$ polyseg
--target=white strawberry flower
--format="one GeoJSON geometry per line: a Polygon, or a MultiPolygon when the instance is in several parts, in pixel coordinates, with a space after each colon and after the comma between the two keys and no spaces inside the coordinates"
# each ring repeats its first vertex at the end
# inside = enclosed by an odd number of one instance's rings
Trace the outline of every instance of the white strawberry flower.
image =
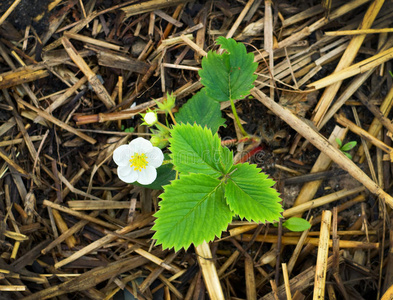
{"type": "Polygon", "coordinates": [[[119,178],[123,181],[127,183],[137,182],[143,185],[151,184],[156,179],[157,175],[156,169],[162,164],[164,157],[162,151],[157,147],[153,147],[150,141],[140,137],[138,137],[126,145],[122,145],[116,149],[113,154],[113,159],[118,166],[117,171],[119,178]]]}

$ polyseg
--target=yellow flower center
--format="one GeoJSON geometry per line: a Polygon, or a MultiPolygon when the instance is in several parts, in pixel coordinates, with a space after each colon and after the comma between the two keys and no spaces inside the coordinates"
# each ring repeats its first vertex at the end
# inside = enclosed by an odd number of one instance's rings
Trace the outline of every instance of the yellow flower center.
{"type": "Polygon", "coordinates": [[[130,164],[131,169],[133,167],[135,171],[141,171],[141,169],[145,169],[147,164],[148,164],[147,160],[147,156],[144,153],[140,154],[136,153],[131,157],[130,161],[131,165],[130,164]]]}

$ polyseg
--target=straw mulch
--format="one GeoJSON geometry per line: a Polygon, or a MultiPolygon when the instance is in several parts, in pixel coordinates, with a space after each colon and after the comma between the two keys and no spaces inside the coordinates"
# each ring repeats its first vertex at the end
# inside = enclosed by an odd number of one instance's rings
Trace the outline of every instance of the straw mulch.
{"type": "Polygon", "coordinates": [[[317,1],[223,0],[211,1],[163,0],[135,1],[77,0],[4,0],[0,5],[0,266],[0,299],[161,299],[324,299],[393,299],[393,233],[391,224],[393,201],[391,164],[393,157],[391,111],[393,100],[392,72],[393,42],[392,28],[393,8],[390,1],[317,1]],[[249,160],[270,174],[282,196],[284,208],[283,217],[300,216],[309,220],[313,228],[302,233],[290,232],[282,227],[234,220],[222,237],[209,244],[176,252],[154,245],[151,228],[161,192],[123,183],[118,178],[112,156],[114,149],[138,136],[149,138],[150,130],[142,125],[139,113],[155,106],[153,99],[161,101],[166,92],[173,92],[177,99],[175,111],[201,88],[197,71],[206,52],[214,48],[217,36],[232,37],[246,45],[259,64],[257,80],[250,96],[235,105],[247,131],[263,138],[260,146],[239,141],[229,105],[222,103],[222,113],[228,122],[218,133],[234,152],[238,161],[249,160]],[[336,137],[345,142],[358,141],[350,160],[337,148],[336,137]]]}

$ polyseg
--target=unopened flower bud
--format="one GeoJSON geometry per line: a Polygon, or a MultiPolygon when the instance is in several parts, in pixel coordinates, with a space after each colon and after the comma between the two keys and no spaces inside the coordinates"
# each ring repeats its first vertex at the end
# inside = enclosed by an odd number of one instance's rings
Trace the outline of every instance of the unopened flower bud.
{"type": "Polygon", "coordinates": [[[144,120],[146,124],[150,126],[154,125],[157,121],[157,116],[155,112],[149,112],[144,116],[144,120]]]}
{"type": "Polygon", "coordinates": [[[163,138],[158,135],[153,135],[150,140],[150,141],[152,144],[152,145],[161,149],[162,149],[168,145],[168,139],[163,138]]]}

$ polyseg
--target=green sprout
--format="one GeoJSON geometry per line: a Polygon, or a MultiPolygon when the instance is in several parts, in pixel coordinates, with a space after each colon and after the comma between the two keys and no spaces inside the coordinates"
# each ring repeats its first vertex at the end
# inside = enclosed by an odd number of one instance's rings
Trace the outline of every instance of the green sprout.
{"type": "MultiPolygon", "coordinates": [[[[301,232],[307,230],[311,228],[311,224],[306,220],[302,218],[296,217],[291,217],[283,222],[282,225],[285,228],[293,232],[301,232]]],[[[278,227],[278,223],[274,223],[273,225],[274,227],[278,227]]]]}
{"type": "Polygon", "coordinates": [[[284,227],[291,231],[295,232],[299,232],[304,231],[310,228],[311,226],[311,224],[306,220],[302,218],[294,217],[292,217],[282,223],[283,227],[284,227]]]}
{"type": "Polygon", "coordinates": [[[130,133],[134,132],[135,128],[134,127],[130,127],[126,128],[125,127],[123,124],[121,127],[121,130],[125,132],[130,133]]]}
{"type": "Polygon", "coordinates": [[[350,159],[352,159],[352,155],[347,152],[354,148],[357,144],[357,142],[355,141],[351,141],[343,145],[341,140],[338,138],[336,138],[336,141],[340,148],[338,149],[341,151],[350,159]]]}

